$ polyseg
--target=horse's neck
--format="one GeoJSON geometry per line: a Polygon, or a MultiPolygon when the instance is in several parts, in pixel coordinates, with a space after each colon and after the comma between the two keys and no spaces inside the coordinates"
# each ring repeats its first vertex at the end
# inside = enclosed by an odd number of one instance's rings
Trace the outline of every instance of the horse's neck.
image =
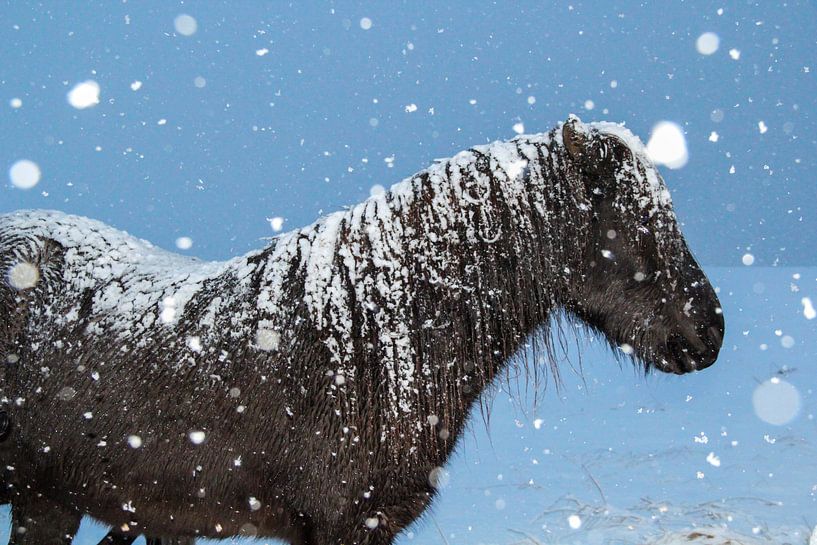
{"type": "MultiPolygon", "coordinates": [[[[355,332],[373,347],[367,364],[382,367],[388,411],[396,420],[424,409],[428,411],[428,391],[439,418],[451,418],[450,426],[458,428],[470,404],[537,326],[541,326],[560,296],[554,271],[559,267],[553,245],[569,242],[550,232],[549,220],[561,206],[549,201],[543,186],[553,166],[542,164],[549,152],[543,143],[511,142],[477,148],[438,164],[395,187],[391,193],[371,199],[349,211],[338,225],[317,229],[338,231],[339,243],[333,269],[346,271],[339,280],[322,277],[325,286],[337,286],[333,296],[325,298],[324,323],[345,323],[343,317],[349,315],[347,332],[355,332]]],[[[341,361],[354,344],[340,340],[329,347],[341,361]]]]}

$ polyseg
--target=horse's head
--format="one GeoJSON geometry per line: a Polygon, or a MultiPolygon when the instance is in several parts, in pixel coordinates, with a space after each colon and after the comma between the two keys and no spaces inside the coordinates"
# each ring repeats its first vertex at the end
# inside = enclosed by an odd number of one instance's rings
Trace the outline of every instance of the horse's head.
{"type": "Polygon", "coordinates": [[[654,366],[663,371],[680,374],[708,367],[715,362],[722,344],[724,322],[719,301],[710,283],[688,248],[675,218],[669,193],[661,176],[648,157],[640,140],[620,125],[602,123],[584,124],[572,115],[561,129],[567,175],[585,190],[591,225],[587,233],[581,282],[575,278],[570,282],[568,308],[592,327],[602,332],[610,342],[649,367],[654,366]]]}

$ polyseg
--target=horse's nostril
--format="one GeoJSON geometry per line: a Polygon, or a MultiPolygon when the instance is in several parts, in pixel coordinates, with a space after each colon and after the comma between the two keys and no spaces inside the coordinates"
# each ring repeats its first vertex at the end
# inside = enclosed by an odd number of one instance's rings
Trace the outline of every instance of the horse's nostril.
{"type": "Polygon", "coordinates": [[[700,353],[698,356],[699,369],[703,369],[710,366],[716,361],[722,345],[724,329],[722,325],[711,325],[706,331],[706,337],[707,350],[700,353]]]}

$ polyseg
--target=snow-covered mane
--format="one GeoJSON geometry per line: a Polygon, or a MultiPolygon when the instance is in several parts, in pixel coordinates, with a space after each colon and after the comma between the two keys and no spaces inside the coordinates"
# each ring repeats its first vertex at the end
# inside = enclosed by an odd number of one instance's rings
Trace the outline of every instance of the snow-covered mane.
{"type": "MultiPolygon", "coordinates": [[[[528,269],[549,275],[560,247],[566,245],[566,233],[559,233],[546,253],[533,254],[535,238],[549,238],[545,230],[555,204],[569,212],[578,203],[568,203],[570,188],[545,188],[559,162],[550,134],[539,134],[473,148],[435,165],[350,209],[325,216],[309,226],[281,235],[267,248],[221,263],[204,262],[167,252],[96,221],[52,211],[20,211],[0,219],[0,240],[23,237],[25,244],[15,244],[14,261],[38,255],[44,241],[51,240],[59,246],[63,263],[57,264],[64,286],[50,303],[52,316],[60,329],[83,323],[82,334],[128,344],[133,351],[146,347],[159,337],[174,336],[188,345],[187,360],[212,360],[208,355],[232,339],[246,344],[245,350],[269,351],[273,368],[299,364],[288,360],[294,316],[311,321],[331,356],[331,372],[353,381],[362,356],[354,341],[367,338],[364,348],[386,368],[394,410],[411,411],[419,374],[430,375],[434,363],[418,357],[418,331],[438,329],[451,321],[450,309],[424,309],[422,324],[412,312],[413,306],[456,297],[468,300],[499,298],[485,290],[501,278],[486,278],[483,269],[515,254],[529,262],[528,269]],[[430,291],[436,296],[424,297],[417,291],[430,291]],[[229,293],[216,287],[230,284],[229,293]]],[[[514,350],[529,331],[517,331],[503,352],[514,350]]],[[[485,321],[487,308],[476,309],[475,321],[485,321]]],[[[203,372],[218,373],[217,364],[200,366],[203,372]]],[[[553,306],[556,294],[552,293],[540,305],[553,306]]]]}

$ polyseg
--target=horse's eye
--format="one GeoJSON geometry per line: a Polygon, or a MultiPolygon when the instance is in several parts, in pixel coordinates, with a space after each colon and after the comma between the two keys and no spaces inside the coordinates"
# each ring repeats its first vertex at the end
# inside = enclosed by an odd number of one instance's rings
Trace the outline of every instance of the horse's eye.
{"type": "Polygon", "coordinates": [[[649,222],[651,218],[651,215],[647,212],[641,212],[640,222],[642,226],[646,226],[649,222]]]}

